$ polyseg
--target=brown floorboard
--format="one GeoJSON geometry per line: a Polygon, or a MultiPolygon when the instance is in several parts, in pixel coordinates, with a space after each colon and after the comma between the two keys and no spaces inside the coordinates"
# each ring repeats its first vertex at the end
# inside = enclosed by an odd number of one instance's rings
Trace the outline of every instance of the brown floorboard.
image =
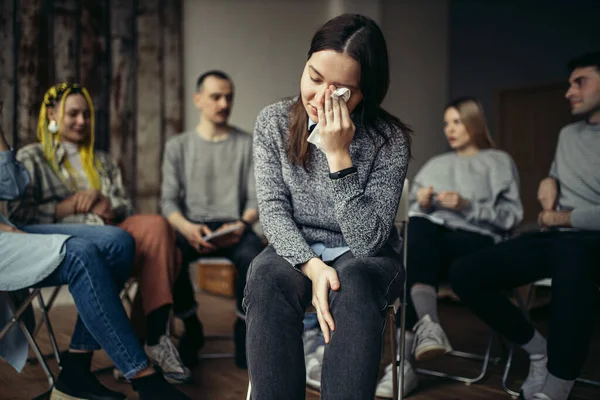
{"type": "MultiPolygon", "coordinates": [[[[232,359],[215,360],[204,360],[194,372],[196,384],[181,387],[192,399],[215,400],[244,400],[248,382],[247,371],[236,368],[232,359]]],[[[471,386],[439,378],[422,377],[420,388],[409,398],[415,400],[488,399],[492,400],[510,398],[501,388],[501,376],[504,364],[490,366],[488,374],[482,381],[471,386]]],[[[461,305],[443,301],[439,307],[442,323],[455,349],[465,351],[483,352],[489,330],[461,305]]],[[[43,391],[46,383],[43,373],[38,365],[28,365],[22,373],[18,374],[4,362],[0,360],[0,399],[29,399],[43,391]]],[[[208,334],[230,334],[235,317],[233,300],[203,294],[199,294],[200,314],[208,334]]],[[[51,317],[61,350],[67,348],[75,318],[74,306],[57,306],[51,312],[51,317]]],[[[437,370],[475,375],[477,367],[476,362],[447,357],[425,364],[437,370]]],[[[582,376],[592,379],[600,379],[600,324],[597,325],[589,357],[582,376]]],[[[600,398],[600,389],[578,383],[570,397],[575,400],[588,400],[600,398]]],[[[512,376],[512,387],[518,386],[527,372],[527,361],[519,351],[516,358],[512,376]]],[[[100,375],[100,380],[113,389],[126,392],[131,400],[137,398],[129,385],[115,382],[110,371],[100,375]]],[[[231,341],[209,341],[203,352],[221,351],[232,352],[231,341]]],[[[103,352],[98,352],[93,359],[93,368],[109,367],[112,363],[103,352]]],[[[545,334],[546,309],[542,308],[534,313],[534,320],[545,334]]],[[[45,330],[39,333],[39,342],[44,351],[50,351],[45,330]]],[[[386,347],[381,365],[381,373],[390,359],[389,342],[386,347]]],[[[317,393],[307,391],[307,400],[319,399],[317,393]]],[[[499,356],[502,347],[495,343],[494,353],[499,356]]],[[[58,371],[53,360],[50,364],[53,371],[58,371]]]]}

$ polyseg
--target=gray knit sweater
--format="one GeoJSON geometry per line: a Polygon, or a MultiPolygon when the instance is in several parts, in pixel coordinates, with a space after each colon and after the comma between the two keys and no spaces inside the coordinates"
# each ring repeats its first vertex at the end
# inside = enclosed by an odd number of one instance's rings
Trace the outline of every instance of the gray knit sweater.
{"type": "Polygon", "coordinates": [[[317,256],[309,245],[320,241],[328,247],[348,246],[355,257],[372,257],[387,244],[398,249],[399,239],[392,229],[408,165],[408,149],[406,140],[400,131],[392,132],[387,124],[377,123],[377,127],[390,138],[387,142],[373,131],[369,132],[355,121],[356,132],[349,149],[353,164],[359,171],[336,180],[329,179],[329,169],[325,155],[312,145],[307,169],[291,164],[287,157],[286,151],[289,135],[289,108],[294,103],[290,100],[284,100],[264,108],[258,116],[255,129],[253,150],[257,195],[260,217],[266,236],[278,254],[295,267],[317,256]]]}

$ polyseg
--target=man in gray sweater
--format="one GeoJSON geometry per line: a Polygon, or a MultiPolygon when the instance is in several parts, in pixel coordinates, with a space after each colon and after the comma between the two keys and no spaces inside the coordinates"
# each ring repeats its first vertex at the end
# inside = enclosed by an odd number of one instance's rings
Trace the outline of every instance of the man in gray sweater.
{"type": "Polygon", "coordinates": [[[566,126],[561,131],[555,157],[548,177],[539,184],[538,197],[543,209],[537,218],[543,232],[529,233],[469,256],[458,262],[451,274],[452,285],[456,293],[473,311],[496,331],[520,346],[530,355],[530,372],[521,389],[521,398],[539,400],[566,400],[586,358],[599,299],[600,261],[600,52],[584,55],[570,62],[570,87],[565,96],[570,102],[573,115],[581,117],[580,121],[566,126]],[[546,340],[527,320],[521,310],[514,306],[503,293],[509,290],[546,278],[552,278],[552,299],[548,327],[550,340],[546,340]]]}
{"type": "Polygon", "coordinates": [[[245,327],[244,314],[241,305],[248,267],[253,259],[263,248],[262,240],[251,230],[258,217],[252,158],[252,136],[227,124],[233,101],[233,83],[227,75],[220,71],[208,71],[198,78],[194,104],[200,112],[200,122],[193,131],[183,133],[170,139],[166,145],[162,169],[163,180],[161,194],[161,211],[177,232],[177,242],[182,254],[182,270],[174,287],[174,312],[184,321],[186,332],[181,341],[179,352],[185,364],[193,367],[197,361],[197,353],[203,344],[202,326],[197,316],[194,294],[189,278],[189,263],[204,255],[212,257],[226,257],[234,263],[238,270],[236,290],[238,319],[235,325],[236,364],[240,367],[246,367],[245,350],[245,327]],[[213,240],[205,240],[206,236],[226,230],[233,232],[213,240]]]}

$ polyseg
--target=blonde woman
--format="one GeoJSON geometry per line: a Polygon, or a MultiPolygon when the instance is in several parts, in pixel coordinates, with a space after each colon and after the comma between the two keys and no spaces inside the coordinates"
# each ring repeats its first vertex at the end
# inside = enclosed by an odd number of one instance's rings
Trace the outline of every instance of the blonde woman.
{"type": "MultiPolygon", "coordinates": [[[[414,389],[418,383],[417,376],[411,364],[413,360],[425,360],[450,352],[452,348],[439,322],[437,311],[437,292],[439,283],[448,280],[448,273],[454,262],[464,256],[496,243],[522,220],[523,211],[520,199],[518,173],[511,157],[506,153],[496,149],[489,132],[481,105],[475,98],[465,97],[451,102],[444,110],[444,132],[451,151],[433,158],[426,163],[415,177],[410,199],[410,219],[408,236],[407,285],[408,291],[406,324],[411,331],[406,334],[408,363],[405,360],[404,381],[405,394],[414,389]]],[[[377,397],[392,398],[392,371],[390,365],[377,390],[377,397]]]]}
{"type": "MultiPolygon", "coordinates": [[[[133,314],[134,319],[142,313],[145,317],[145,324],[135,324],[139,336],[145,336],[146,352],[154,363],[160,367],[168,381],[175,383],[183,383],[191,380],[192,374],[183,364],[176,349],[166,334],[166,329],[173,302],[172,289],[179,270],[178,253],[175,244],[175,235],[166,219],[158,215],[135,215],[131,202],[124,189],[119,168],[114,160],[106,153],[94,150],[94,110],[92,101],[86,89],[80,85],[63,83],[52,87],[46,92],[41,108],[37,134],[39,142],[20,149],[16,157],[29,171],[31,182],[22,198],[18,201],[10,203],[11,218],[27,232],[36,233],[61,233],[87,238],[93,242],[98,240],[99,233],[98,226],[115,225],[129,233],[135,240],[136,250],[133,273],[139,282],[138,297],[135,302],[142,311],[133,314]]],[[[115,371],[116,377],[123,377],[119,371],[115,371]]]]}

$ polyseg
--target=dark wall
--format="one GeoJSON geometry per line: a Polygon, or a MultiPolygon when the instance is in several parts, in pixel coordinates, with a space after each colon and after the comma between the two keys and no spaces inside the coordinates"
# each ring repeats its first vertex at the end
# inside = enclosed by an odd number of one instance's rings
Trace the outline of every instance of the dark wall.
{"type": "Polygon", "coordinates": [[[600,50],[600,1],[586,0],[523,0],[519,1],[509,0],[452,0],[450,4],[450,94],[452,98],[464,95],[474,95],[482,101],[489,120],[493,121],[495,95],[499,90],[543,83],[562,81],[567,78],[566,64],[571,58],[587,51],[600,50]]]}

